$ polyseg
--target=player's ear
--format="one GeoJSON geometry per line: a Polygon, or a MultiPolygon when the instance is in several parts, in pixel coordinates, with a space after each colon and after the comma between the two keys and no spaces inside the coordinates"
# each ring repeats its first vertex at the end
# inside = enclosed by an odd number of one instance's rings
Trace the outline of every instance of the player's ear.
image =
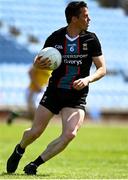
{"type": "Polygon", "coordinates": [[[76,23],[78,20],[79,19],[75,16],[73,16],[71,20],[71,22],[76,23]]]}

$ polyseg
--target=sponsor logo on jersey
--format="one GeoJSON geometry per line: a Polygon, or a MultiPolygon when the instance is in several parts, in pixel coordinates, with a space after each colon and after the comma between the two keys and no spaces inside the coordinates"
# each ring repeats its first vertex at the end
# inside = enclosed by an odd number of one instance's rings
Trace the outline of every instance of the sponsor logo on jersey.
{"type": "Polygon", "coordinates": [[[77,65],[78,66],[82,64],[82,59],[86,58],[87,56],[87,54],[82,54],[84,55],[80,54],[71,54],[67,55],[63,55],[64,63],[67,64],[77,65]]]}
{"type": "Polygon", "coordinates": [[[66,64],[77,65],[78,66],[82,64],[82,60],[81,59],[79,60],[71,60],[73,59],[70,60],[64,59],[64,63],[66,64]]]}

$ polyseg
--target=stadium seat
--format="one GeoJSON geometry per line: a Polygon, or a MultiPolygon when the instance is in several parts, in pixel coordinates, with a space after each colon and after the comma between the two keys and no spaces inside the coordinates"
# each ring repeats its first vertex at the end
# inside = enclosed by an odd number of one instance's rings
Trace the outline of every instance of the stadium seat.
{"type": "MultiPolygon", "coordinates": [[[[0,106],[14,106],[16,105],[21,106],[25,106],[25,91],[29,81],[27,73],[28,69],[32,63],[35,55],[42,47],[45,40],[47,36],[51,34],[55,30],[61,27],[67,25],[64,16],[64,9],[66,5],[66,2],[62,0],[55,1],[51,0],[47,1],[36,0],[21,0],[23,1],[12,0],[10,4],[10,0],[0,0],[0,21],[3,22],[3,26],[0,29],[0,75],[0,106]],[[9,28],[12,25],[20,29],[21,34],[17,37],[12,36],[9,32],[9,28]],[[31,34],[39,39],[39,43],[35,44],[28,42],[28,38],[31,34]],[[16,98],[17,93],[19,94],[19,99],[16,98]],[[49,7],[53,7],[50,10],[50,14],[49,11],[49,7]]],[[[128,71],[128,49],[127,51],[128,43],[128,35],[127,31],[128,23],[128,19],[121,8],[103,8],[98,5],[97,1],[92,0],[88,0],[88,4],[90,13],[91,20],[89,30],[96,33],[100,39],[103,46],[103,52],[104,52],[106,61],[108,74],[101,80],[90,85],[90,93],[88,97],[88,102],[87,106],[91,111],[94,107],[98,110],[111,109],[127,109],[128,105],[128,82],[124,81],[124,78],[122,74],[123,71],[128,71]]]]}

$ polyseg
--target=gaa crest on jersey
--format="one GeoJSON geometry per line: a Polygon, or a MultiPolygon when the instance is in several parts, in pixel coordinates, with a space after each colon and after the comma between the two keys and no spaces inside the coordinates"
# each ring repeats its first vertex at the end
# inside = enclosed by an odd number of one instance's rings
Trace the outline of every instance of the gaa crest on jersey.
{"type": "Polygon", "coordinates": [[[70,53],[73,53],[77,51],[77,44],[75,43],[69,43],[68,45],[68,49],[70,53]]]}
{"type": "Polygon", "coordinates": [[[58,49],[63,49],[63,46],[61,45],[55,45],[55,48],[58,49]]]}
{"type": "Polygon", "coordinates": [[[83,43],[83,50],[86,50],[84,51],[88,50],[87,43],[83,43]]]}

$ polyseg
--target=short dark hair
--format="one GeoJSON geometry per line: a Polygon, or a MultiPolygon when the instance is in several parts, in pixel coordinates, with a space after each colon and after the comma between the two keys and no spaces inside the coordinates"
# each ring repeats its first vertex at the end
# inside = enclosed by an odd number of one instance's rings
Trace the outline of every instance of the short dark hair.
{"type": "Polygon", "coordinates": [[[66,8],[65,11],[66,20],[68,24],[70,23],[73,16],[79,17],[80,13],[81,13],[80,9],[83,7],[87,7],[87,3],[86,3],[83,1],[73,1],[69,3],[66,8]]]}

